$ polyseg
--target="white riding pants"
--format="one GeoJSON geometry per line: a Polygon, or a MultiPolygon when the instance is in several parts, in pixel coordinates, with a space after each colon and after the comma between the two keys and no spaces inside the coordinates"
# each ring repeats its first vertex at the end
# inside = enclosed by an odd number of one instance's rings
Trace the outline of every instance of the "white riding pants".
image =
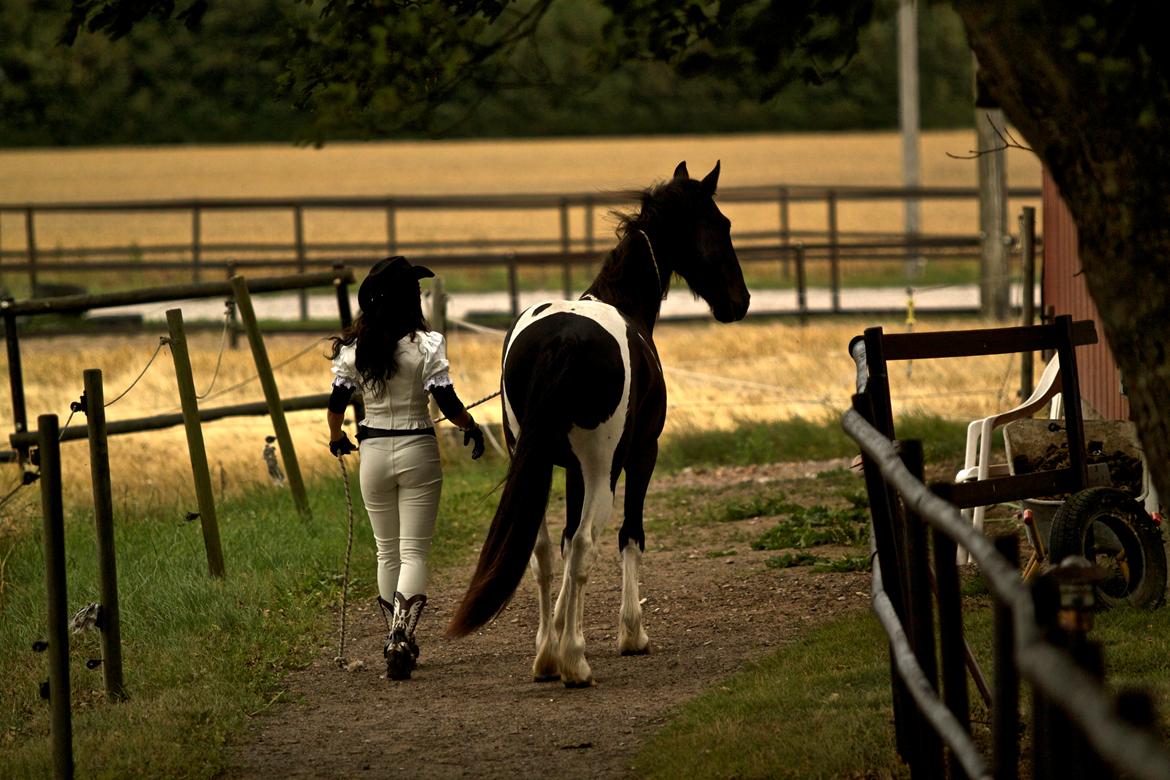
{"type": "Polygon", "coordinates": [[[417,594],[425,594],[428,580],[427,559],[435,526],[442,484],[442,477],[437,440],[431,435],[370,438],[360,443],[360,487],[377,546],[377,574],[379,593],[385,601],[392,603],[396,592],[407,598],[417,594]]]}

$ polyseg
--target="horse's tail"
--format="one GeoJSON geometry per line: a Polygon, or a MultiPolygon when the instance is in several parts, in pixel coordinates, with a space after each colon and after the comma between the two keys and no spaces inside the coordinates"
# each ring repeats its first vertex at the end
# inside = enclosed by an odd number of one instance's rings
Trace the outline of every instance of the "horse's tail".
{"type": "Polygon", "coordinates": [[[521,581],[531,556],[546,508],[551,487],[553,468],[553,447],[567,434],[571,424],[560,389],[567,385],[570,362],[547,353],[531,376],[540,378],[540,387],[531,389],[527,396],[525,408],[520,417],[520,429],[500,499],[467,591],[446,629],[448,637],[462,637],[489,622],[504,609],[521,581]]]}

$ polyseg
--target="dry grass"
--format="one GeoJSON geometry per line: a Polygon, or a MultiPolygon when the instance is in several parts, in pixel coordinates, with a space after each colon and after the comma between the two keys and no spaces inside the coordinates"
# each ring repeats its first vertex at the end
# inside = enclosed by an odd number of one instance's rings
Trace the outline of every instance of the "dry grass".
{"type": "MultiPolygon", "coordinates": [[[[671,407],[666,434],[695,429],[732,428],[740,424],[796,417],[834,419],[848,406],[854,376],[845,345],[865,326],[858,323],[800,325],[750,322],[734,325],[663,325],[656,336],[667,373],[671,407]]],[[[103,368],[107,399],[113,399],[138,375],[157,343],[157,335],[95,339],[26,340],[23,350],[29,417],[53,412],[64,424],[70,402],[81,394],[83,369],[103,368]]],[[[1008,357],[917,362],[910,377],[901,363],[892,372],[898,414],[922,412],[966,420],[1004,406],[1016,380],[1008,357]]],[[[110,439],[115,498],[127,504],[171,504],[176,495],[184,505],[195,506],[184,433],[178,428],[110,439]]],[[[272,426],[263,418],[237,418],[205,424],[203,429],[215,485],[227,494],[268,480],[260,452],[272,426]]],[[[309,336],[271,336],[267,342],[273,364],[296,358],[276,373],[281,392],[286,397],[327,392],[330,379],[323,343],[309,336]]],[[[457,388],[468,403],[493,391],[498,385],[500,336],[458,333],[451,336],[449,350],[457,388]]],[[[107,409],[110,421],[179,410],[170,350],[164,349],[140,383],[121,401],[107,409]]],[[[322,411],[288,415],[299,459],[306,474],[331,474],[336,467],[328,456],[322,411]]],[[[67,502],[89,502],[88,450],[84,440],[63,444],[67,502]]],[[[189,339],[198,391],[204,392],[213,373],[220,337],[205,333],[189,339]]],[[[225,350],[217,391],[255,376],[251,356],[244,343],[239,351],[225,350]]],[[[261,388],[254,382],[204,403],[208,406],[262,400],[261,388]]],[[[35,490],[0,510],[10,519],[37,505],[35,490]]],[[[480,421],[500,422],[499,401],[491,401],[474,410],[480,421]]],[[[10,485],[18,478],[14,465],[0,470],[0,485],[10,485]]],[[[968,322],[930,322],[929,329],[975,327],[968,322]]],[[[7,385],[0,389],[0,408],[11,408],[7,385]]],[[[899,330],[903,326],[889,321],[886,329],[899,330]]]]}
{"type": "MultiPolygon", "coordinates": [[[[603,191],[642,187],[667,177],[681,158],[700,176],[721,158],[723,186],[774,184],[896,185],[900,179],[899,138],[894,132],[869,134],[765,135],[517,141],[336,144],[321,149],[257,146],[0,151],[0,203],[212,197],[603,191]]],[[[864,325],[751,324],[723,327],[712,325],[662,327],[658,338],[668,371],[672,406],[668,432],[693,428],[729,428],[743,421],[837,415],[847,405],[853,376],[845,345],[864,325]]],[[[66,416],[69,402],[79,397],[83,368],[102,367],[110,399],[135,377],[158,341],[156,334],[104,339],[28,340],[24,346],[29,418],[45,412],[66,416]]],[[[193,502],[185,440],[179,429],[112,439],[115,492],[120,500],[193,502]]],[[[962,419],[1003,405],[994,398],[1008,370],[1004,358],[915,367],[900,411],[920,409],[962,419]]],[[[190,240],[189,216],[166,219],[45,216],[37,223],[40,247],[190,240]]],[[[433,214],[400,214],[400,240],[557,234],[557,215],[521,212],[433,214]]],[[[267,480],[260,454],[269,426],[258,420],[235,419],[204,426],[214,481],[227,492],[267,480]]],[[[450,343],[459,388],[467,400],[487,394],[498,384],[498,337],[457,334],[450,343]]],[[[972,132],[926,133],[921,149],[925,185],[975,185],[976,162],[949,158],[946,153],[965,153],[975,144],[972,132]]],[[[134,392],[109,410],[110,419],[138,418],[178,407],[170,355],[165,351],[134,392]]],[[[203,234],[210,241],[236,238],[290,240],[289,213],[204,215],[203,234]]],[[[384,215],[317,212],[307,215],[309,239],[383,240],[384,215]]],[[[289,416],[299,456],[307,473],[331,471],[320,412],[289,416]]],[[[281,369],[277,378],[285,396],[325,392],[329,379],[322,346],[281,369]]],[[[923,204],[923,226],[926,231],[972,233],[976,228],[974,207],[945,201],[923,204]]],[[[841,204],[841,229],[898,229],[902,215],[899,205],[841,204]]],[[[85,443],[65,443],[66,488],[71,502],[88,501],[88,463],[85,443]]],[[[738,230],[776,229],[776,207],[725,205],[738,230]]],[[[211,377],[219,336],[203,335],[191,339],[197,386],[202,390],[211,377]]],[[[1010,183],[1038,186],[1039,166],[1031,154],[1008,154],[1010,183]]],[[[218,387],[227,387],[253,375],[247,348],[226,356],[218,387]]],[[[22,250],[25,240],[22,214],[0,214],[0,249],[22,250]]],[[[273,337],[268,340],[272,363],[285,361],[312,344],[310,337],[273,337]]],[[[793,228],[824,229],[825,212],[822,203],[792,208],[793,228]]],[[[215,404],[260,400],[261,392],[255,383],[214,400],[215,404]]],[[[35,501],[35,491],[0,510],[11,518],[35,501]]],[[[499,420],[494,402],[476,410],[482,419],[499,420]]],[[[16,478],[14,467],[3,467],[0,488],[16,478]]],[[[581,236],[584,214],[572,214],[574,235],[581,236]]],[[[599,238],[609,231],[599,211],[596,230],[599,238]]],[[[0,407],[11,408],[5,382],[0,407]]]]}
{"type": "MultiPolygon", "coordinates": [[[[334,144],[321,149],[269,145],[255,146],[0,151],[0,203],[193,198],[561,192],[594,192],[639,189],[667,177],[681,158],[687,160],[693,175],[702,175],[721,158],[723,186],[786,184],[849,185],[897,185],[901,182],[899,137],[894,132],[632,138],[334,144]]],[[[41,215],[36,226],[40,248],[188,242],[192,231],[189,214],[169,215],[41,215]]],[[[558,236],[558,212],[548,211],[399,212],[398,240],[413,241],[558,236]]],[[[968,152],[976,144],[972,131],[927,132],[921,141],[922,183],[929,186],[975,186],[976,162],[946,156],[968,152]]],[[[201,228],[205,241],[257,240],[292,241],[292,220],[288,211],[206,213],[201,228]]],[[[365,212],[307,211],[305,226],[307,240],[384,241],[387,233],[384,213],[365,212]]],[[[902,222],[902,205],[896,202],[841,202],[838,212],[842,231],[899,230],[902,222]]],[[[975,233],[978,220],[974,203],[944,201],[922,203],[922,229],[929,233],[975,233]]],[[[775,205],[724,204],[737,231],[777,230],[779,217],[775,205]]],[[[1006,155],[1011,186],[1039,186],[1039,161],[1024,151],[1006,155]]],[[[790,217],[793,230],[825,230],[826,210],[823,203],[793,204],[790,217]]],[[[26,243],[22,213],[0,214],[0,250],[23,250],[26,243]]],[[[612,224],[603,208],[594,213],[594,233],[602,246],[609,239],[612,224]]],[[[573,209],[570,230],[576,238],[584,235],[585,211],[573,209]]],[[[1016,214],[1023,202],[1011,202],[1008,214],[1016,214]]]]}

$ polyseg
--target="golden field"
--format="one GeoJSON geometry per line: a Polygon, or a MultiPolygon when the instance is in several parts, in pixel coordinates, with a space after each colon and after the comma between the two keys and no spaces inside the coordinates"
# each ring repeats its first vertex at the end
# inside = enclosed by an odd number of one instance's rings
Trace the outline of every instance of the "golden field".
{"type": "MultiPolygon", "coordinates": [[[[638,189],[668,178],[680,160],[687,160],[692,176],[702,176],[720,159],[722,187],[766,185],[900,185],[900,140],[895,132],[583,139],[340,143],[318,148],[267,145],[245,146],[40,150],[0,150],[0,205],[234,197],[386,196],[523,193],[600,193],[638,189]]],[[[190,242],[192,217],[186,212],[170,214],[40,214],[37,219],[37,240],[41,250],[101,245],[116,246],[190,242]]],[[[505,239],[539,236],[554,239],[559,233],[559,213],[549,210],[399,211],[396,236],[400,242],[505,239]]],[[[973,131],[925,132],[920,147],[923,186],[976,186],[976,161],[948,156],[968,154],[976,145],[973,131]]],[[[205,242],[292,241],[292,217],[288,209],[268,212],[205,212],[200,231],[205,242]]],[[[382,211],[308,210],[304,216],[307,241],[386,241],[386,217],[382,211]]],[[[921,230],[931,234],[974,234],[978,229],[975,203],[941,199],[921,204],[921,230]]],[[[903,213],[901,202],[840,202],[839,225],[842,231],[901,230],[903,213]]],[[[723,206],[736,231],[772,231],[780,226],[776,204],[727,204],[723,206]]],[[[1039,187],[1041,166],[1032,154],[1014,149],[1006,155],[1010,187],[1039,187]]],[[[22,212],[0,213],[0,250],[24,251],[26,239],[22,212]]],[[[792,204],[791,229],[823,231],[827,223],[824,203],[792,204]]],[[[612,235],[612,221],[603,207],[593,214],[594,238],[603,247],[612,235]]],[[[570,233],[577,241],[584,237],[586,216],[581,207],[570,213],[570,233]]],[[[1013,219],[1021,206],[1038,204],[1012,201],[1008,212],[1013,219]]]]}
{"type": "MultiPolygon", "coordinates": [[[[723,187],[772,184],[897,185],[901,176],[896,133],[826,135],[762,135],[573,140],[335,144],[321,149],[263,146],[0,151],[0,203],[268,196],[449,194],[523,192],[599,192],[641,187],[668,177],[679,160],[687,159],[692,175],[700,176],[721,159],[723,187]]],[[[835,417],[847,406],[854,376],[845,345],[865,325],[748,323],[729,325],[662,325],[657,336],[672,396],[668,432],[798,416],[835,417]]],[[[45,412],[67,417],[69,403],[80,395],[84,368],[103,368],[108,400],[125,388],[143,368],[163,327],[134,337],[29,339],[22,342],[30,421],[45,412]]],[[[1013,382],[1007,357],[916,365],[904,388],[894,388],[904,412],[915,408],[963,420],[1004,406],[1013,382]]],[[[174,494],[193,507],[190,471],[182,429],[111,439],[115,496],[120,501],[168,501],[174,494]]],[[[256,418],[208,423],[204,429],[215,485],[228,493],[267,480],[260,452],[271,426],[256,418]]],[[[41,247],[189,239],[190,217],[147,224],[109,217],[80,220],[47,217],[37,224],[41,247]]],[[[557,232],[555,212],[543,223],[529,213],[486,214],[406,214],[399,219],[400,240],[452,236],[499,236],[557,232]]],[[[330,379],[324,343],[307,336],[269,337],[270,360],[276,365],[308,350],[277,372],[282,396],[327,392],[330,379]]],[[[467,402],[498,387],[499,336],[456,333],[449,340],[456,385],[467,402]]],[[[973,132],[925,133],[921,152],[923,185],[975,185],[975,161],[950,159],[974,147],[973,132]]],[[[178,402],[171,355],[165,348],[136,389],[107,411],[111,421],[177,410],[178,402]]],[[[289,215],[232,215],[204,221],[205,239],[288,237],[289,215]]],[[[325,447],[323,412],[289,416],[304,472],[331,473],[336,467],[325,447]]],[[[311,213],[307,226],[310,239],[361,240],[385,230],[384,216],[311,213]]],[[[923,205],[924,231],[975,233],[975,207],[943,201],[923,205]]],[[[842,204],[841,229],[899,229],[901,205],[842,204]]],[[[63,444],[68,501],[89,500],[87,446],[81,441],[63,444]]],[[[221,338],[209,333],[190,338],[197,389],[204,390],[212,376],[221,338]]],[[[738,230],[773,229],[777,221],[776,208],[724,206],[738,230]]],[[[240,351],[227,351],[216,387],[224,389],[255,374],[244,342],[240,351]]],[[[1008,153],[1010,185],[1039,186],[1039,165],[1030,154],[1008,153]]],[[[0,217],[0,249],[23,249],[23,222],[19,214],[0,217]]],[[[793,228],[823,229],[824,206],[793,208],[793,228]]],[[[218,405],[262,399],[260,388],[255,382],[207,402],[218,405]]],[[[28,489],[0,511],[0,521],[36,504],[36,492],[28,489]]],[[[498,401],[475,410],[480,420],[499,421],[498,401]]],[[[0,490],[16,481],[15,466],[0,466],[0,490]]],[[[965,324],[930,322],[918,328],[973,327],[965,324]]],[[[7,382],[0,391],[0,408],[11,407],[7,382]]],[[[611,231],[598,212],[597,236],[611,231]]],[[[573,216],[577,236],[584,215],[573,216]]]]}
{"type": "MultiPolygon", "coordinates": [[[[746,322],[733,325],[662,325],[656,336],[667,375],[670,404],[666,434],[698,428],[730,428],[742,423],[791,418],[836,419],[848,406],[855,374],[845,346],[864,327],[856,323],[819,323],[803,327],[794,324],[746,322]]],[[[63,425],[70,405],[81,394],[83,369],[102,367],[108,401],[123,391],[140,372],[157,344],[157,335],[93,339],[26,340],[24,362],[30,417],[53,412],[63,425]]],[[[927,362],[896,366],[892,378],[898,414],[919,411],[965,420],[1011,405],[1018,370],[1008,357],[999,357],[927,362]]],[[[176,429],[113,437],[110,442],[115,498],[120,502],[166,503],[177,494],[187,506],[195,506],[183,429],[176,429]]],[[[232,418],[203,425],[214,485],[229,493],[268,481],[261,452],[272,425],[264,418],[232,418]]],[[[291,360],[276,372],[281,395],[287,397],[328,392],[331,377],[322,339],[305,336],[276,336],[266,340],[273,365],[291,360]]],[[[469,403],[498,389],[500,336],[456,332],[448,340],[453,377],[462,398],[469,403]]],[[[106,412],[110,420],[133,418],[179,410],[172,358],[165,347],[138,385],[106,412]]],[[[306,474],[332,474],[337,467],[327,452],[324,412],[299,412],[288,416],[300,463],[306,474]]],[[[88,444],[83,440],[62,444],[67,502],[89,501],[88,444]]],[[[197,391],[204,392],[212,379],[220,342],[218,335],[202,334],[189,339],[197,391]]],[[[226,350],[213,393],[255,377],[251,355],[244,343],[239,351],[226,350]]],[[[235,391],[207,399],[207,406],[263,400],[262,392],[254,380],[235,391]]],[[[16,516],[38,501],[35,490],[28,490],[0,511],[0,518],[16,516]]],[[[500,403],[494,399],[473,410],[480,422],[500,422],[500,403]]],[[[0,486],[13,485],[19,476],[15,465],[0,466],[0,486]]],[[[452,438],[442,438],[446,457],[466,457],[452,438]]],[[[918,326],[933,329],[971,327],[971,322],[936,322],[918,326]]],[[[11,408],[7,384],[0,393],[2,408],[11,408]]],[[[891,330],[903,328],[898,322],[879,323],[891,330]]]]}

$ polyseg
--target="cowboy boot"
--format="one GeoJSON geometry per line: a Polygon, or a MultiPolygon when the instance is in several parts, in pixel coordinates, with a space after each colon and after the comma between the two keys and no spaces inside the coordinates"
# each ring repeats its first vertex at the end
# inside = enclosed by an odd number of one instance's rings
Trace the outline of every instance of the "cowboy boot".
{"type": "Polygon", "coordinates": [[[406,641],[413,658],[417,661],[420,652],[415,637],[415,633],[423,610],[427,602],[427,597],[423,594],[417,594],[406,602],[406,641]]]}
{"type": "Polygon", "coordinates": [[[392,615],[388,638],[384,648],[384,655],[387,661],[387,678],[394,680],[409,680],[416,665],[417,649],[412,648],[413,629],[417,626],[418,618],[427,597],[420,594],[407,599],[400,593],[395,593],[392,615]]]}
{"type": "Polygon", "coordinates": [[[413,659],[405,639],[405,613],[400,610],[397,605],[401,600],[401,595],[396,593],[394,603],[388,602],[379,595],[377,599],[386,627],[387,635],[384,643],[383,652],[387,665],[387,678],[397,680],[408,679],[413,669],[413,659]]]}

